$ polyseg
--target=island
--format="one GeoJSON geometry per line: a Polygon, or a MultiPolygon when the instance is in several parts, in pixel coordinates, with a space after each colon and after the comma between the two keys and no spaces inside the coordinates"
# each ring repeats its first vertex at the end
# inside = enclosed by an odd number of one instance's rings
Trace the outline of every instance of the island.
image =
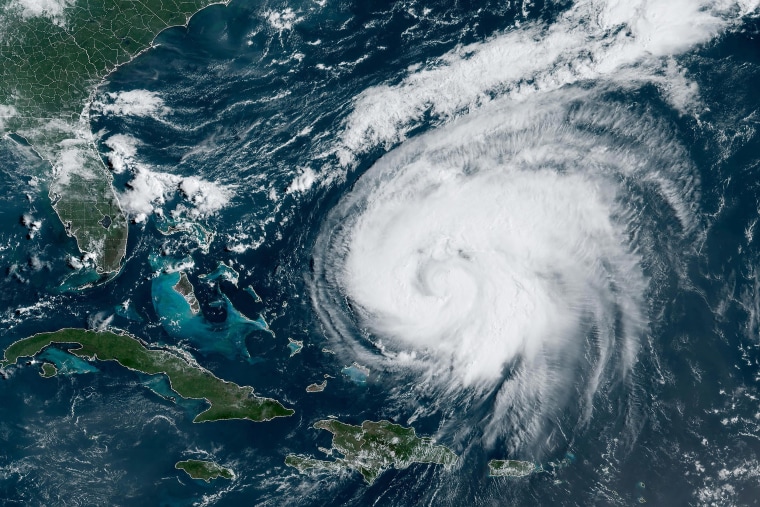
{"type": "Polygon", "coordinates": [[[231,469],[223,467],[212,461],[196,460],[192,460],[181,461],[175,464],[175,468],[186,472],[191,478],[203,480],[208,483],[212,480],[219,478],[234,479],[234,473],[231,469]]]}
{"type": "Polygon", "coordinates": [[[361,365],[356,362],[353,362],[352,365],[344,367],[341,371],[347,377],[354,382],[358,384],[366,384],[370,371],[366,366],[361,365]]]}
{"type": "Polygon", "coordinates": [[[29,145],[51,168],[49,195],[54,208],[69,235],[74,237],[83,258],[101,278],[108,279],[119,269],[126,252],[128,224],[113,187],[111,175],[100,157],[89,122],[90,111],[97,89],[111,72],[151,47],[156,36],[167,27],[186,24],[194,13],[214,3],[225,3],[212,0],[78,0],[54,2],[5,2],[0,10],[0,134],[29,145]]]}
{"type": "Polygon", "coordinates": [[[335,419],[327,419],[316,422],[313,427],[331,432],[333,435],[331,452],[336,451],[344,456],[333,461],[320,460],[306,456],[290,454],[285,458],[285,464],[295,468],[304,473],[311,471],[336,472],[344,470],[354,470],[359,472],[368,484],[372,484],[378,476],[389,468],[404,469],[414,463],[426,463],[442,465],[448,467],[454,464],[458,458],[456,454],[445,446],[435,445],[432,439],[416,435],[414,428],[401,426],[384,420],[379,422],[365,421],[359,426],[343,423],[335,419]]]}
{"type": "Polygon", "coordinates": [[[189,221],[182,218],[168,217],[164,216],[163,219],[155,223],[156,230],[163,235],[167,236],[178,233],[183,233],[187,234],[194,239],[203,253],[208,253],[210,246],[213,241],[215,236],[215,232],[196,222],[189,221]]]}
{"type": "Polygon", "coordinates": [[[174,290],[181,295],[187,302],[193,315],[197,315],[201,310],[199,302],[196,297],[194,292],[194,288],[192,284],[189,280],[185,272],[180,272],[180,279],[173,287],[174,290]]]}
{"type": "Polygon", "coordinates": [[[536,467],[532,462],[513,460],[492,460],[488,462],[489,472],[489,476],[496,477],[524,477],[529,475],[536,471],[536,467]]]}
{"type": "Polygon", "coordinates": [[[327,385],[327,380],[322,380],[324,381],[318,384],[317,383],[313,383],[308,386],[307,385],[306,391],[310,393],[323,392],[327,385]]]}
{"type": "Polygon", "coordinates": [[[302,350],[303,346],[303,341],[295,340],[292,338],[288,338],[289,344],[288,342],[288,347],[290,351],[290,357],[294,356],[294,355],[299,353],[302,350]]]}
{"type": "Polygon", "coordinates": [[[172,390],[184,399],[204,399],[210,405],[206,410],[196,415],[193,421],[197,423],[229,419],[247,419],[253,421],[267,421],[277,417],[285,417],[293,414],[294,410],[286,408],[275,400],[254,395],[253,388],[222,380],[187,357],[167,349],[149,348],[136,338],[125,333],[68,328],[53,332],[37,334],[14,343],[5,350],[4,358],[0,363],[0,369],[16,362],[19,357],[34,357],[52,344],[72,344],[76,346],[67,351],[78,357],[92,360],[113,361],[131,370],[151,375],[164,374],[168,379],[172,390]]]}
{"type": "Polygon", "coordinates": [[[51,363],[46,362],[42,364],[40,376],[44,378],[50,378],[57,375],[58,371],[55,365],[51,363]]]}

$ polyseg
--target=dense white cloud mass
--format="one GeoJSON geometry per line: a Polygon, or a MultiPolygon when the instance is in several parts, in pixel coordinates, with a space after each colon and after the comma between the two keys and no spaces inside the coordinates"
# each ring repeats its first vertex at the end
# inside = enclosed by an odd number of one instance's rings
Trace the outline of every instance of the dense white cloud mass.
{"type": "Polygon", "coordinates": [[[130,215],[135,222],[144,222],[151,213],[163,214],[165,204],[179,196],[184,199],[184,203],[177,205],[171,212],[176,215],[183,215],[189,218],[204,218],[217,212],[228,204],[234,193],[232,187],[209,181],[193,176],[182,176],[156,170],[140,162],[137,158],[138,141],[129,135],[116,134],[106,139],[104,143],[110,150],[106,155],[115,174],[130,171],[132,176],[127,189],[119,194],[119,198],[125,211],[130,215]]]}
{"type": "Polygon", "coordinates": [[[307,192],[312,186],[317,178],[315,172],[310,168],[302,168],[299,175],[295,177],[291,184],[287,187],[286,193],[307,192]]]}
{"type": "MultiPolygon", "coordinates": [[[[684,241],[696,232],[701,218],[694,213],[700,182],[687,153],[654,113],[612,98],[619,89],[631,94],[651,83],[678,113],[700,115],[699,89],[677,62],[678,56],[741,24],[743,16],[758,13],[759,0],[577,0],[552,21],[522,24],[487,40],[460,47],[425,65],[412,67],[398,83],[370,87],[357,96],[335,149],[340,164],[317,173],[325,184],[343,177],[362,155],[379,146],[388,149],[402,143],[366,172],[328,217],[314,248],[313,304],[344,357],[417,379],[399,389],[434,390],[438,399],[478,403],[490,398],[495,405],[485,438],[505,437],[513,452],[546,437],[546,425],[575,410],[580,418],[570,424],[587,422],[599,387],[627,380],[650,322],[652,284],[645,271],[676,264],[667,249],[655,247],[657,230],[666,227],[673,242],[684,241]],[[430,121],[439,129],[407,141],[408,132],[430,121]]],[[[302,188],[297,177],[290,190],[302,188]]]]}
{"type": "Polygon", "coordinates": [[[214,213],[227,205],[232,195],[232,190],[227,187],[192,176],[183,178],[179,184],[179,189],[184,197],[193,205],[193,209],[189,212],[193,216],[205,216],[214,213]]]}
{"type": "MultiPolygon", "coordinates": [[[[665,227],[675,243],[695,235],[701,218],[695,213],[700,178],[670,127],[636,104],[619,102],[616,92],[632,93],[651,83],[678,113],[700,115],[699,89],[677,62],[677,56],[740,24],[742,17],[758,11],[759,0],[632,0],[578,0],[550,23],[535,22],[517,26],[484,42],[462,46],[425,65],[411,68],[401,82],[368,88],[356,98],[337,145],[338,166],[318,173],[324,184],[343,177],[361,155],[377,147],[395,148],[364,174],[331,213],[319,234],[314,251],[312,302],[341,355],[381,371],[397,373],[405,397],[410,390],[433,395],[443,412],[472,403],[494,403],[483,435],[486,442],[504,439],[512,453],[549,445],[562,417],[569,425],[586,424],[599,391],[629,381],[640,344],[650,325],[654,287],[646,271],[659,275],[679,262],[656,237],[665,227]],[[430,120],[439,128],[407,141],[408,132],[430,120]]],[[[288,190],[302,189],[305,172],[288,190]]]]}
{"type": "Polygon", "coordinates": [[[0,131],[4,130],[6,123],[13,117],[17,115],[17,110],[12,106],[8,106],[0,104],[0,131]]]}
{"type": "Polygon", "coordinates": [[[514,442],[530,442],[575,393],[573,401],[588,418],[593,397],[607,375],[624,377],[634,364],[639,344],[648,326],[647,280],[642,267],[644,259],[651,265],[659,254],[648,239],[651,232],[641,214],[643,208],[671,223],[679,235],[688,236],[696,221],[692,209],[699,182],[685,152],[667,129],[645,111],[634,112],[605,97],[605,89],[590,91],[571,88],[540,94],[519,102],[506,99],[407,142],[381,159],[359,181],[328,218],[315,247],[314,303],[329,330],[346,346],[345,352],[381,369],[415,371],[425,379],[419,385],[438,385],[446,394],[464,391],[484,395],[497,391],[493,433],[506,432],[514,442]],[[365,332],[368,342],[363,344],[354,340],[365,332]]]}
{"type": "Polygon", "coordinates": [[[186,177],[151,170],[145,166],[137,164],[134,168],[134,175],[128,185],[128,189],[120,195],[120,200],[124,208],[132,217],[135,222],[144,222],[151,213],[163,214],[163,206],[179,193],[188,203],[190,207],[183,205],[178,206],[174,209],[174,213],[188,216],[192,218],[203,218],[216,212],[227,205],[233,194],[232,189],[221,185],[192,176],[186,177]]]}
{"type": "Polygon", "coordinates": [[[266,19],[273,29],[280,31],[285,31],[292,30],[293,25],[303,20],[297,16],[293,9],[288,7],[281,11],[269,10],[264,13],[266,19]]]}
{"type": "Polygon", "coordinates": [[[399,83],[368,88],[355,99],[354,110],[346,121],[341,145],[337,151],[343,165],[350,165],[357,154],[378,145],[391,145],[398,142],[428,114],[442,121],[481,108],[495,97],[504,96],[517,100],[587,80],[606,79],[623,84],[652,82],[661,87],[679,110],[688,112],[697,92],[697,87],[681,74],[668,57],[679,54],[709,40],[737,23],[742,16],[758,10],[759,0],[630,0],[578,0],[551,25],[531,23],[496,36],[485,42],[461,46],[421,69],[413,71],[399,83]]]}
{"type": "Polygon", "coordinates": [[[48,18],[56,24],[62,26],[65,19],[64,14],[64,10],[75,3],[73,0],[12,0],[6,6],[7,10],[15,11],[20,13],[21,17],[25,19],[39,17],[44,17],[48,18]]]}
{"type": "Polygon", "coordinates": [[[113,172],[118,174],[124,172],[129,166],[134,164],[134,157],[136,156],[138,140],[130,136],[122,134],[116,134],[105,140],[104,144],[111,150],[106,155],[111,165],[113,172]]]}

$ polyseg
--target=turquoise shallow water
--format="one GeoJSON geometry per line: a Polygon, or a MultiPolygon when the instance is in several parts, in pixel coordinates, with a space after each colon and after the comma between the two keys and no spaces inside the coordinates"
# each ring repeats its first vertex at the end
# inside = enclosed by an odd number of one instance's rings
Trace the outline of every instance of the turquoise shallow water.
{"type": "MultiPolygon", "coordinates": [[[[258,332],[270,333],[267,324],[261,316],[254,320],[247,318],[236,309],[224,294],[218,293],[217,306],[225,311],[225,316],[223,322],[208,322],[201,313],[194,313],[186,298],[174,289],[180,279],[180,272],[164,272],[160,262],[154,260],[152,264],[158,268],[159,274],[154,277],[151,284],[151,294],[153,307],[165,331],[176,340],[187,340],[203,353],[219,353],[231,360],[240,359],[253,361],[247,348],[245,341],[248,336],[258,332]]],[[[202,280],[214,282],[221,278],[218,269],[202,280]]]]}
{"type": "MultiPolygon", "coordinates": [[[[152,343],[181,347],[217,375],[295,408],[296,416],[263,424],[244,421],[191,424],[198,404],[174,401],[164,381],[140,376],[108,363],[90,364],[52,348],[39,357],[58,365],[58,377],[40,379],[39,364],[18,364],[1,383],[0,497],[9,505],[291,505],[592,505],[752,504],[757,497],[759,320],[757,219],[760,207],[758,122],[760,63],[757,17],[744,18],[702,43],[683,49],[650,72],[661,80],[639,78],[651,71],[638,60],[612,77],[583,71],[610,57],[586,40],[583,52],[565,48],[552,66],[479,89],[500,63],[467,72],[446,74],[428,96],[421,92],[425,71],[477,60],[478,45],[536,26],[552,27],[525,39],[578,30],[564,16],[575,3],[386,2],[259,4],[235,0],[197,13],[186,28],[172,28],[159,35],[157,46],[111,75],[100,94],[144,89],[161,98],[169,113],[143,116],[94,114],[91,124],[106,164],[113,135],[131,136],[136,150],[131,169],[114,175],[114,186],[126,202],[134,193],[137,168],[213,182],[228,192],[224,206],[202,218],[185,211],[199,208],[171,182],[145,222],[131,224],[127,258],[122,273],[106,285],[77,291],[85,277],[65,264],[77,247],[56,219],[46,195],[45,166],[9,139],[0,140],[0,231],[2,347],[33,333],[66,326],[123,328],[152,343]],[[537,145],[535,131],[550,139],[599,139],[573,152],[582,162],[550,160],[543,165],[567,173],[580,166],[606,171],[624,208],[613,219],[623,222],[647,285],[642,297],[646,322],[627,375],[621,374],[623,305],[611,305],[608,321],[584,315],[581,358],[600,354],[592,346],[604,322],[611,330],[610,358],[591,399],[592,417],[583,418],[583,400],[593,372],[582,360],[568,367],[567,390],[497,413],[521,359],[506,365],[497,386],[479,391],[448,389],[455,370],[443,362],[430,378],[390,356],[395,343],[361,319],[364,309],[343,287],[315,296],[315,287],[331,276],[315,256],[318,235],[341,200],[363,185],[361,178],[384,154],[423,136],[425,146],[435,145],[435,133],[461,118],[493,118],[495,132],[508,121],[489,108],[500,96],[539,109],[556,100],[558,113],[501,140],[510,150],[537,145]],[[352,424],[388,418],[452,448],[462,459],[451,471],[421,464],[387,472],[368,488],[358,474],[304,476],[283,465],[286,453],[324,457],[317,447],[330,447],[329,435],[310,426],[330,414],[352,424]],[[194,482],[174,469],[175,462],[192,457],[217,461],[236,470],[236,481],[194,482]],[[487,460],[507,458],[533,460],[543,471],[521,480],[487,477],[487,460]],[[369,119],[377,138],[353,145],[353,165],[342,166],[335,145],[350,146],[348,120],[369,119]],[[657,162],[635,173],[588,162],[603,149],[657,162]],[[538,413],[551,406],[538,439],[517,439],[520,410],[538,413]],[[175,290],[180,270],[186,272],[202,309],[197,315],[175,290]],[[688,167],[678,185],[655,187],[654,164],[661,175],[682,166],[688,167]],[[382,96],[375,110],[360,100],[372,91],[400,85],[403,93],[382,96]],[[448,109],[474,87],[481,93],[458,109],[448,109]],[[22,218],[26,213],[43,224],[33,236],[22,218]],[[307,393],[305,387],[327,376],[325,392],[307,393]],[[582,77],[550,91],[546,88],[575,72],[582,77]],[[678,97],[698,90],[695,105],[685,107],[678,97]],[[398,124],[384,123],[382,112],[399,117],[398,124]],[[289,338],[304,343],[297,354],[289,338]],[[404,107],[421,102],[418,114],[404,107]]],[[[540,158],[538,149],[520,159],[527,167],[540,158]]],[[[626,291],[625,280],[616,280],[610,298],[626,291]]],[[[551,153],[565,153],[559,141],[551,153]]]]}

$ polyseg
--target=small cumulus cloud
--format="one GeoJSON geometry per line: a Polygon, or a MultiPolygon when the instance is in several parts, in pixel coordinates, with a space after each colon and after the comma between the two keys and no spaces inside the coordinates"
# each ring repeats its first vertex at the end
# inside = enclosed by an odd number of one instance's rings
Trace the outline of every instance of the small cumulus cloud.
{"type": "Polygon", "coordinates": [[[300,174],[294,178],[294,179],[288,187],[286,191],[289,194],[299,192],[304,192],[308,191],[317,179],[316,173],[309,167],[301,168],[300,174]]]}
{"type": "Polygon", "coordinates": [[[150,117],[159,118],[171,112],[171,109],[165,105],[164,100],[155,92],[147,90],[130,90],[132,91],[110,92],[103,95],[100,99],[93,102],[92,109],[97,112],[108,115],[150,117]]]}
{"type": "Polygon", "coordinates": [[[270,10],[265,12],[264,15],[269,24],[276,30],[281,31],[291,30],[296,23],[300,22],[304,18],[299,18],[293,10],[292,8],[287,8],[281,11],[270,10]]]}

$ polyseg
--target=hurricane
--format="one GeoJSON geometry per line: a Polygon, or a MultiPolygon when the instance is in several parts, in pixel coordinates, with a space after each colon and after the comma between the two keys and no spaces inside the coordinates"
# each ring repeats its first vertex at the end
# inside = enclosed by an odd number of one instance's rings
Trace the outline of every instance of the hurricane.
{"type": "Polygon", "coordinates": [[[385,370],[412,372],[407,389],[432,386],[441,396],[495,397],[485,425],[489,437],[508,436],[513,451],[532,447],[549,431],[545,424],[575,406],[577,425],[591,416],[594,397],[603,386],[627,383],[651,317],[651,284],[660,276],[651,267],[672,263],[655,245],[655,228],[667,223],[676,243],[692,233],[695,219],[691,210],[700,183],[679,142],[652,115],[606,98],[604,91],[576,89],[552,92],[517,104],[504,102],[407,142],[378,161],[329,214],[315,248],[315,304],[331,331],[357,358],[385,370]]]}
{"type": "Polygon", "coordinates": [[[354,102],[354,111],[346,121],[338,156],[346,167],[374,146],[394,147],[358,179],[325,219],[313,249],[312,302],[327,333],[347,360],[359,361],[393,379],[389,399],[407,400],[429,395],[435,411],[472,429],[464,432],[489,447],[505,448],[508,456],[544,457],[582,435],[600,404],[615,414],[624,440],[634,441],[643,422],[637,364],[658,359],[641,355],[642,346],[662,323],[663,293],[687,282],[683,260],[694,256],[705,224],[700,208],[700,175],[665,111],[694,115],[700,108],[699,90],[672,58],[722,33],[756,7],[750,4],[642,3],[635,5],[578,1],[549,24],[533,23],[472,46],[461,47],[398,82],[365,90],[354,102]],[[660,104],[636,100],[643,90],[656,90],[660,104]],[[417,136],[414,129],[431,122],[437,127],[417,136]]]}
{"type": "Polygon", "coordinates": [[[6,86],[0,86],[0,259],[3,263],[0,403],[7,408],[0,424],[8,447],[0,459],[0,497],[24,504],[56,504],[56,498],[87,505],[428,505],[749,505],[760,496],[760,231],[760,45],[760,0],[394,0],[375,2],[325,0],[144,2],[65,0],[57,8],[31,9],[29,0],[0,0],[0,30],[12,44],[0,45],[6,86]]]}

